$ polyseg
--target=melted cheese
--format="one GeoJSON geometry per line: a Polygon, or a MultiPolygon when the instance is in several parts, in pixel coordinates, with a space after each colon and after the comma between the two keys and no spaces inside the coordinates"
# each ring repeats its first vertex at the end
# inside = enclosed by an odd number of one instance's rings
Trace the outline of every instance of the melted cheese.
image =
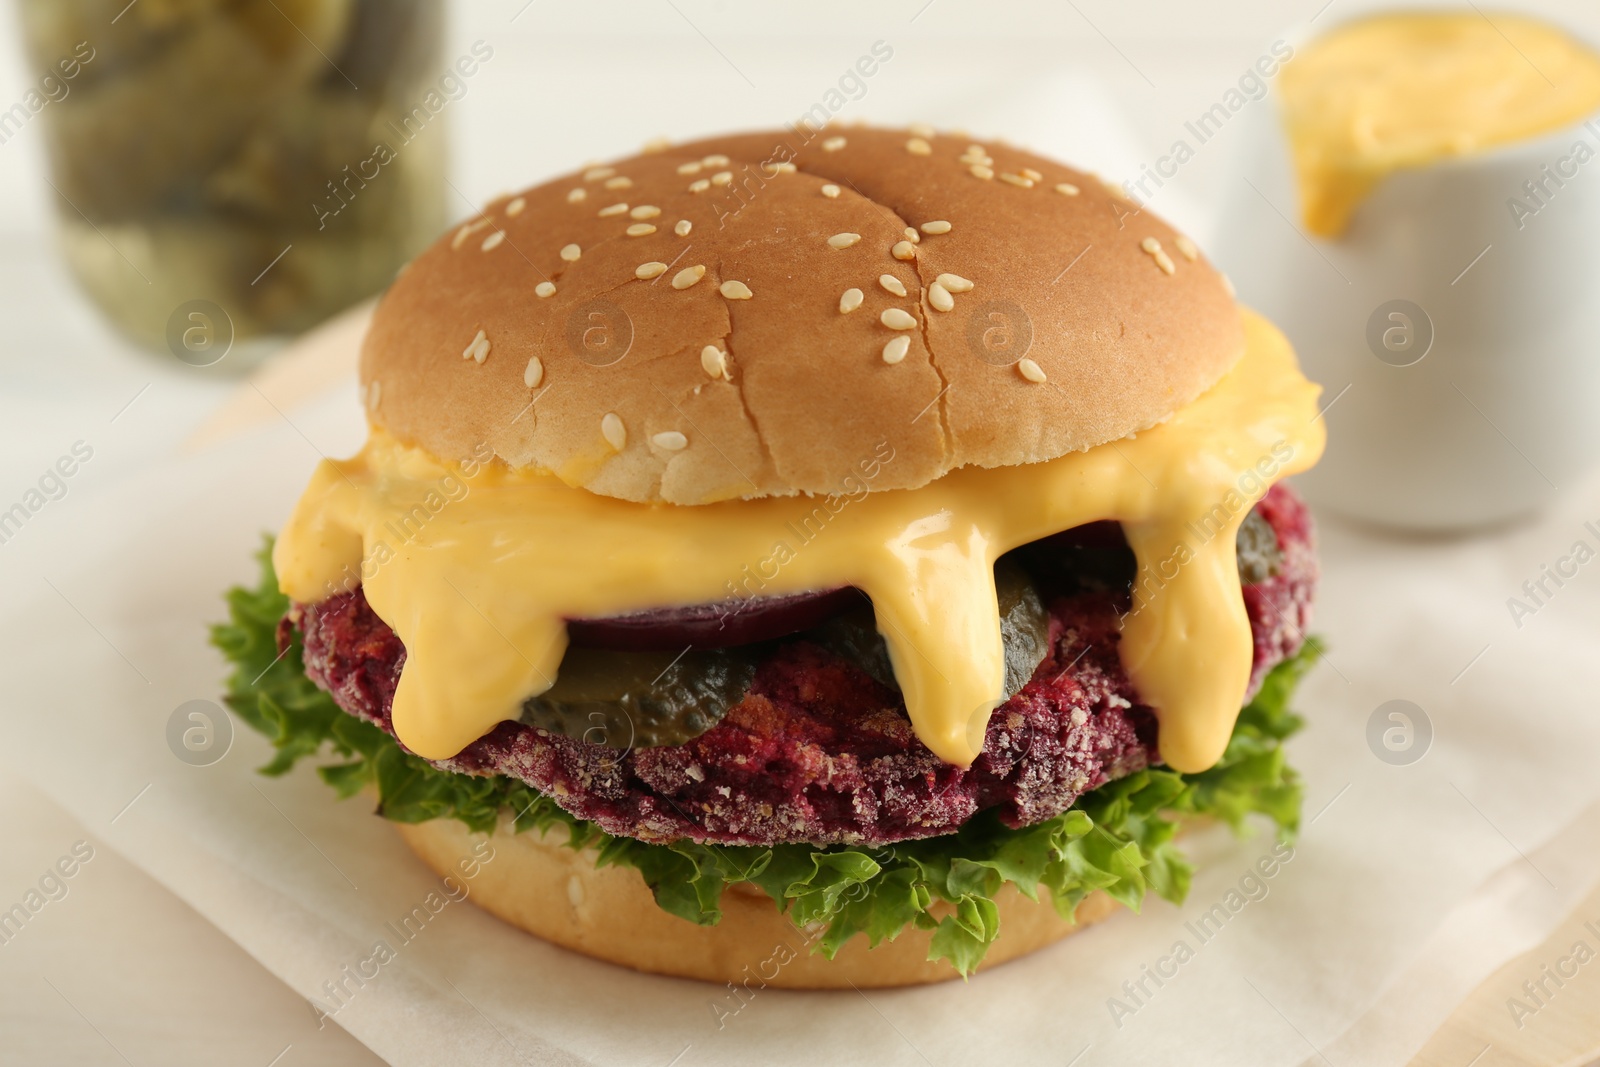
{"type": "Polygon", "coordinates": [[[1318,39],[1284,67],[1280,81],[1286,124],[1297,172],[1305,225],[1316,234],[1333,237],[1344,231],[1354,210],[1379,181],[1400,168],[1422,168],[1442,159],[1468,155],[1573,125],[1600,109],[1600,56],[1558,29],[1529,18],[1496,13],[1491,21],[1475,11],[1386,15],[1354,21],[1318,39]]]}
{"type": "MultiPolygon", "coordinates": [[[[1008,549],[1093,520],[1120,519],[1140,564],[1134,609],[1125,622],[1121,655],[1140,694],[1159,714],[1161,755],[1173,767],[1194,772],[1214,764],[1227,742],[1251,673],[1252,640],[1236,570],[1235,535],[1240,521],[1273,481],[1314,464],[1325,442],[1313,385],[1301,376],[1287,342],[1268,322],[1246,312],[1247,353],[1215,387],[1161,425],[1130,438],[1043,463],[995,469],[962,468],[920,488],[824,498],[788,497],[689,506],[632,504],[569,487],[551,475],[491,463],[448,466],[377,431],[352,460],[322,462],[276,546],[274,558],[283,591],[295,601],[314,602],[361,582],[373,610],[398,633],[408,652],[394,701],[393,722],[400,740],[426,759],[448,758],[504,720],[517,719],[522,701],[552,684],[566,648],[565,617],[601,617],[654,607],[724,601],[733,612],[745,598],[854,584],[870,596],[917,736],[944,761],[965,767],[980,751],[989,715],[1001,696],[1005,670],[992,565],[1008,549]]],[[[887,443],[860,470],[865,485],[894,457],[887,443]]]]}

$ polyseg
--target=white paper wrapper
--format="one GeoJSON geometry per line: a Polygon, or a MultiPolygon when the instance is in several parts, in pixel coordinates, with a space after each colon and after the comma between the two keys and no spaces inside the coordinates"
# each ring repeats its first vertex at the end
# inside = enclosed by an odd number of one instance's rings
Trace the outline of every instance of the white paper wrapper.
{"type": "Polygon", "coordinates": [[[223,664],[206,645],[205,624],[222,616],[221,590],[254,575],[250,552],[285,516],[317,457],[354,450],[363,431],[350,389],[340,389],[267,428],[94,497],[72,497],[37,516],[25,565],[5,560],[17,607],[0,636],[3,752],[84,824],[199,910],[298,992],[336,1010],[335,1020],[394,1064],[492,1063],[773,1063],[1072,1062],[1297,1063],[1324,1049],[1339,1064],[1399,1062],[1493,966],[1541,938],[1600,877],[1594,815],[1574,821],[1597,801],[1600,728],[1590,697],[1600,686],[1600,562],[1583,567],[1517,628],[1505,600],[1580,540],[1600,546],[1583,521],[1600,515],[1600,493],[1591,485],[1537,524],[1476,541],[1394,541],[1325,520],[1319,625],[1332,653],[1307,681],[1298,704],[1311,723],[1290,749],[1308,784],[1307,825],[1291,859],[1269,879],[1241,882],[1272,843],[1209,830],[1190,839],[1204,865],[1182,909],[1158,901],[970,982],[899,992],[809,994],[764,990],[741,1000],[725,988],[634,974],[545,946],[463,903],[447,903],[407,940],[394,927],[441,886],[362,799],[339,803],[308,767],[275,781],[254,774],[269,746],[240,725],[228,755],[210,767],[187,766],[167,747],[167,721],[183,701],[217,697],[223,664]],[[1382,702],[1412,700],[1432,723],[1431,749],[1410,766],[1385,764],[1368,746],[1368,719],[1382,702]],[[395,956],[362,985],[348,976],[383,940],[395,956]]]}

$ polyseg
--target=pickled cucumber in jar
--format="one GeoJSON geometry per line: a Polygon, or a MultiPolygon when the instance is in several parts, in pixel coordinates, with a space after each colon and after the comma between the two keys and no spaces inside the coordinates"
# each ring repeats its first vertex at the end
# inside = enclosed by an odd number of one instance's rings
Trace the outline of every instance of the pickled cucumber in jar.
{"type": "Polygon", "coordinates": [[[398,139],[391,124],[410,110],[442,74],[440,0],[138,0],[22,0],[23,22],[33,63],[45,70],[84,45],[93,58],[81,64],[66,96],[41,113],[69,263],[87,289],[119,326],[154,349],[166,348],[167,320],[178,306],[199,299],[225,310],[236,337],[294,334],[381,289],[444,225],[443,134],[436,119],[415,139],[398,139]]]}

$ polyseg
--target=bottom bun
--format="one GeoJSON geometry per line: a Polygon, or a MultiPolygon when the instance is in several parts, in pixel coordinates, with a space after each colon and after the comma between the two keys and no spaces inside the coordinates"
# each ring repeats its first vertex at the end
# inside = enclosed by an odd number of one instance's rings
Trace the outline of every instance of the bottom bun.
{"type": "MultiPolygon", "coordinates": [[[[831,961],[811,948],[816,935],[796,927],[761,889],[747,883],[731,885],[722,897],[722,919],[716,926],[701,926],[667,913],[656,904],[639,871],[630,867],[595,867],[596,851],[565,846],[565,831],[512,833],[504,823],[488,838],[494,850],[492,861],[482,862],[482,835],[449,818],[416,824],[395,824],[406,842],[435,872],[459,878],[465,861],[480,860],[468,898],[495,916],[535,936],[580,953],[645,972],[757,987],[806,989],[894,987],[938,982],[959,976],[948,962],[927,959],[932,931],[911,926],[895,939],[869,949],[865,936],[852,937],[831,961]]],[[[1062,919],[1048,900],[1031,901],[1008,882],[995,897],[1002,929],[979,968],[987,969],[1039,949],[1112,914],[1119,906],[1102,892],[1092,893],[1078,905],[1075,924],[1062,919]]]]}

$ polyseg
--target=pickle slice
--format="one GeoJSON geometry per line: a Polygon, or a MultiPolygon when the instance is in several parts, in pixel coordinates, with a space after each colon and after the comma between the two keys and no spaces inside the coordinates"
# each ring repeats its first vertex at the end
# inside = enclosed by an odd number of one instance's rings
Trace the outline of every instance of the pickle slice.
{"type": "MultiPolygon", "coordinates": [[[[569,647],[552,688],[524,702],[520,721],[552,733],[622,750],[684,744],[712,728],[749,690],[760,654],[772,647],[771,643],[680,653],[569,647]]],[[[1008,698],[1027,683],[1048,651],[1050,618],[1026,571],[1012,562],[1002,560],[994,569],[1006,666],[1004,698],[1008,698]]],[[[864,603],[805,633],[803,637],[853,662],[891,690],[897,687],[886,644],[876,630],[872,610],[864,603]]]]}
{"type": "Polygon", "coordinates": [[[520,721],[552,733],[623,750],[684,744],[710,729],[745,695],[755,674],[755,657],[745,649],[674,653],[653,651],[633,652],[570,647],[562,661],[557,680],[550,689],[524,702],[520,721]]]}
{"type": "Polygon", "coordinates": [[[876,629],[873,611],[870,604],[864,604],[834,618],[801,636],[857,666],[879,683],[891,689],[896,689],[897,685],[886,643],[876,629]]]}
{"type": "Polygon", "coordinates": [[[1005,681],[1004,698],[1008,699],[1026,685],[1049,651],[1049,615],[1037,591],[1025,570],[1016,564],[1002,559],[995,567],[995,581],[1000,614],[1005,661],[1005,681]]]}
{"type": "Polygon", "coordinates": [[[1097,521],[1067,530],[1018,547],[1001,560],[1020,564],[1050,596],[1073,596],[1083,593],[1131,590],[1138,567],[1119,524],[1113,521],[1097,521]]]}
{"type": "MultiPolygon", "coordinates": [[[[1117,523],[1104,521],[1091,523],[1021,546],[1001,561],[1015,559],[1053,596],[1112,590],[1131,591],[1138,565],[1117,523]]],[[[1236,539],[1237,561],[1242,584],[1254,584],[1281,573],[1283,559],[1277,537],[1270,523],[1252,508],[1241,523],[1236,539]]]]}
{"type": "MultiPolygon", "coordinates": [[[[685,744],[712,728],[749,690],[760,654],[773,646],[767,642],[719,649],[671,651],[570,647],[560,666],[558,679],[551,689],[524,702],[521,721],[546,731],[622,750],[685,744]]],[[[1054,538],[1026,548],[1017,554],[1031,565],[1027,569],[1008,555],[995,564],[995,581],[1005,662],[1004,700],[1025,687],[1049,651],[1050,617],[1029,571],[1038,563],[1046,582],[1077,564],[1083,570],[1071,576],[1076,589],[1101,587],[1131,567],[1131,552],[1106,537],[1054,538]]],[[[871,606],[863,597],[860,604],[799,635],[851,662],[889,689],[898,689],[887,647],[877,630],[871,606]]],[[[1251,585],[1280,574],[1284,560],[1272,525],[1253,510],[1243,520],[1236,540],[1241,581],[1251,585]]]]}
{"type": "MultiPolygon", "coordinates": [[[[995,582],[1000,614],[1005,663],[1004,700],[1025,686],[1049,650],[1049,615],[1025,569],[1004,558],[995,566],[995,582]]],[[[858,666],[886,687],[898,689],[886,644],[878,633],[871,608],[865,605],[839,616],[804,636],[858,666]]]]}

